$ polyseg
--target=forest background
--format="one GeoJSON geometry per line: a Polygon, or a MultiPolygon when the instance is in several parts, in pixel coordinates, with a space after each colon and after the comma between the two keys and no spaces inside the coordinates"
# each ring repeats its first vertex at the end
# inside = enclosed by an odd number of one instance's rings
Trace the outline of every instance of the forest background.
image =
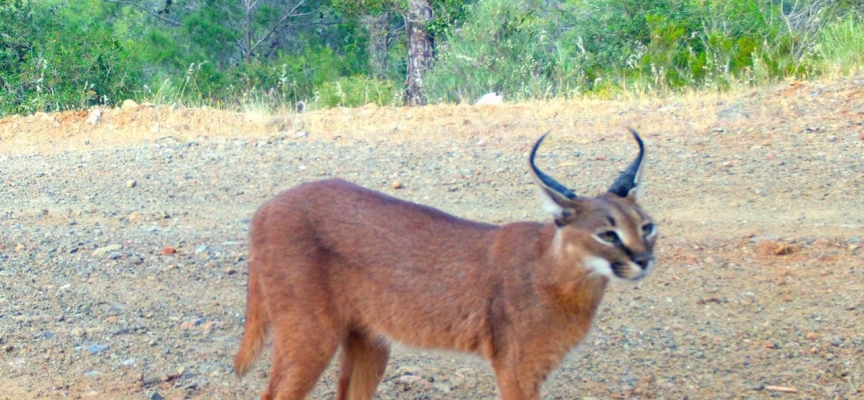
{"type": "Polygon", "coordinates": [[[487,92],[499,92],[507,101],[584,97],[611,98],[705,90],[721,91],[791,78],[802,79],[855,74],[864,62],[864,2],[858,0],[472,0],[4,0],[0,5],[0,116],[117,105],[124,100],[233,109],[293,110],[366,105],[408,105],[447,102],[472,102],[487,92]]]}

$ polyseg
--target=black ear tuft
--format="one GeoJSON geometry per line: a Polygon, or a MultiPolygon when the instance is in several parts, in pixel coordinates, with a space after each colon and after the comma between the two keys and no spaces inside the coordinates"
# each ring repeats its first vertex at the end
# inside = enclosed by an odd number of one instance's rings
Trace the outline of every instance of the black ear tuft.
{"type": "Polygon", "coordinates": [[[636,131],[631,128],[628,128],[639,146],[639,153],[636,158],[615,181],[608,191],[620,197],[627,197],[631,195],[637,195],[641,184],[642,169],[644,165],[644,160],[645,148],[642,140],[636,131]]]}
{"type": "Polygon", "coordinates": [[[554,179],[544,173],[537,168],[534,162],[537,150],[548,134],[548,132],[541,136],[534,145],[530,154],[529,161],[529,165],[532,172],[539,185],[548,192],[550,196],[564,198],[572,200],[577,197],[572,191],[554,179]]]}
{"type": "Polygon", "coordinates": [[[554,179],[544,173],[537,168],[534,162],[537,150],[548,134],[548,133],[540,137],[534,145],[529,157],[529,162],[530,170],[540,190],[540,194],[542,195],[544,208],[554,216],[557,224],[563,224],[566,219],[561,219],[568,213],[567,209],[577,197],[576,194],[554,179]]]}

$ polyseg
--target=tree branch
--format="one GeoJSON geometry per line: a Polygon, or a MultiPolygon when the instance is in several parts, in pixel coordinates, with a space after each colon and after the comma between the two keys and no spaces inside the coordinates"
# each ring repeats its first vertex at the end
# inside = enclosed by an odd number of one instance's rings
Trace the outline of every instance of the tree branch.
{"type": "Polygon", "coordinates": [[[166,18],[150,10],[145,7],[135,3],[119,0],[103,0],[111,3],[127,5],[138,9],[156,18],[173,26],[182,26],[179,22],[166,18]]]}
{"type": "Polygon", "coordinates": [[[289,18],[299,16],[306,15],[308,14],[295,14],[299,7],[305,3],[305,0],[301,0],[296,4],[292,10],[287,13],[275,24],[269,30],[262,38],[255,43],[250,45],[250,53],[254,51],[258,46],[266,40],[289,18]]]}

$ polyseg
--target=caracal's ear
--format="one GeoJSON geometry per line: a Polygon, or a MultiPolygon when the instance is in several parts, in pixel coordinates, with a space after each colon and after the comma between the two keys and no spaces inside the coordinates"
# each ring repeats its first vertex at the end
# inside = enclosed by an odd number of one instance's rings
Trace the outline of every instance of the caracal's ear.
{"type": "Polygon", "coordinates": [[[543,206],[545,210],[553,214],[557,226],[563,226],[574,211],[574,201],[577,197],[572,191],[538,169],[534,162],[535,156],[539,147],[548,134],[548,132],[540,137],[534,145],[530,154],[529,161],[530,170],[540,190],[540,193],[543,200],[543,206]]]}
{"type": "Polygon", "coordinates": [[[642,193],[642,173],[645,162],[645,148],[642,140],[636,131],[631,128],[628,128],[639,146],[639,153],[637,157],[617,179],[607,191],[623,198],[629,198],[634,201],[638,201],[641,197],[642,193]]]}

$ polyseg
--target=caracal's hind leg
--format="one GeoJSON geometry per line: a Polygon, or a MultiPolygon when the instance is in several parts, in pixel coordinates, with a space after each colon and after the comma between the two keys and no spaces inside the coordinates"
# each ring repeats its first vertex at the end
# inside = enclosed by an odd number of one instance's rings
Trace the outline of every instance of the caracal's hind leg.
{"type": "Polygon", "coordinates": [[[389,345],[380,339],[372,338],[365,334],[356,332],[350,332],[343,342],[343,350],[338,387],[337,400],[371,400],[374,396],[377,387],[385,371],[389,355],[389,345]]]}
{"type": "Polygon", "coordinates": [[[273,364],[267,392],[262,396],[262,400],[303,400],[314,387],[320,376],[331,360],[344,336],[332,321],[321,316],[309,314],[304,318],[299,318],[295,315],[283,315],[273,320],[273,364]]]}

